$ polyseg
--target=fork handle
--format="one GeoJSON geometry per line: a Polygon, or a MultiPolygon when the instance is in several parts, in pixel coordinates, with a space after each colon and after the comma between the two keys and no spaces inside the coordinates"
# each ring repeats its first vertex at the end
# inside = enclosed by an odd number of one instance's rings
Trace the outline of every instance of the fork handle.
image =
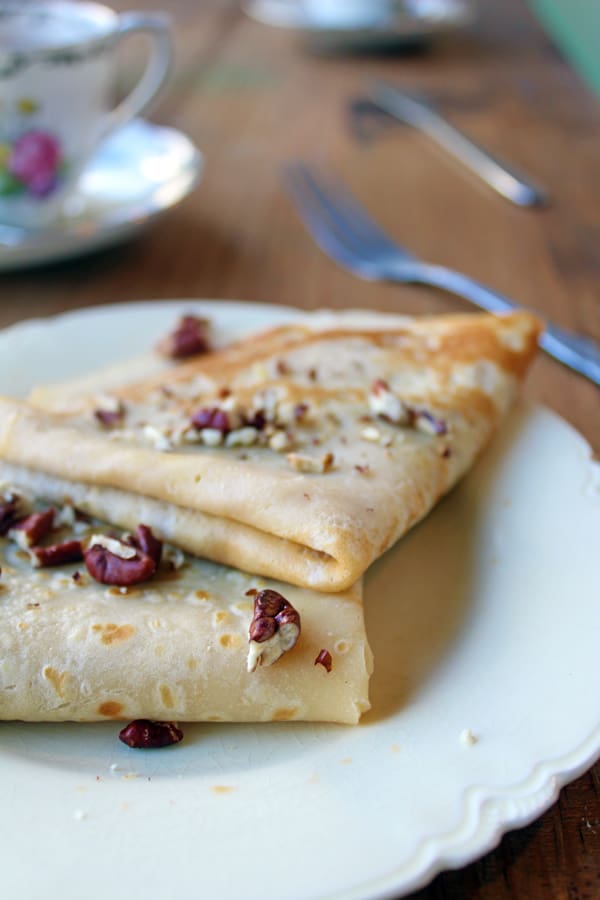
{"type": "MultiPolygon", "coordinates": [[[[523,309],[519,305],[502,295],[495,292],[467,276],[441,266],[418,263],[415,267],[414,276],[409,279],[415,283],[438,287],[459,296],[492,313],[501,313],[523,309]]],[[[593,340],[568,331],[551,324],[547,324],[540,338],[540,345],[546,353],[600,386],[600,346],[593,340]]],[[[404,283],[408,280],[406,276],[407,263],[402,263],[404,283]]],[[[393,266],[390,272],[391,280],[394,280],[393,266]]]]}
{"type": "Polygon", "coordinates": [[[516,205],[527,207],[543,204],[547,199],[546,193],[529,178],[493,155],[445,119],[434,107],[409,95],[386,83],[377,83],[374,87],[374,98],[386,111],[417,128],[426,134],[478,176],[495,191],[516,205]]]}

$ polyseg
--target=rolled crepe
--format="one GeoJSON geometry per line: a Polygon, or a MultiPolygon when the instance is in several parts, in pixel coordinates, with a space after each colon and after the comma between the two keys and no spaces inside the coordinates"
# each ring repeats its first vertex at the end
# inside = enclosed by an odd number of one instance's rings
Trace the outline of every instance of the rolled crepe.
{"type": "Polygon", "coordinates": [[[12,465],[11,479],[56,501],[67,495],[89,513],[130,528],[144,520],[163,538],[196,555],[321,591],[340,591],[353,584],[373,561],[431,509],[438,499],[467,471],[510,406],[536,348],[539,323],[527,313],[498,317],[477,314],[414,319],[377,314],[312,316],[174,366],[158,366],[148,358],[148,377],[140,378],[145,363],[128,366],[136,379],[120,385],[115,372],[34,393],[29,406],[7,398],[0,400],[0,458],[12,465]],[[218,408],[242,411],[241,424],[222,433],[188,430],[195,415],[218,408]],[[254,442],[244,443],[256,411],[267,418],[254,442]],[[98,418],[107,402],[120,413],[109,425],[98,418]],[[97,396],[102,387],[110,387],[110,398],[97,396]],[[374,396],[378,384],[384,399],[374,396]]]}
{"type": "Polygon", "coordinates": [[[209,562],[188,558],[176,572],[164,565],[153,579],[130,589],[102,585],[92,580],[83,563],[34,570],[25,552],[7,538],[0,538],[0,720],[85,721],[137,719],[252,722],[302,720],[355,723],[369,707],[368,685],[372,664],[364,626],[360,583],[341,594],[327,595],[262,579],[209,562]],[[248,589],[277,589],[294,607],[301,617],[301,633],[296,645],[273,664],[247,672],[248,634],[254,603],[248,589]],[[315,661],[322,649],[331,654],[331,671],[315,661]]]}

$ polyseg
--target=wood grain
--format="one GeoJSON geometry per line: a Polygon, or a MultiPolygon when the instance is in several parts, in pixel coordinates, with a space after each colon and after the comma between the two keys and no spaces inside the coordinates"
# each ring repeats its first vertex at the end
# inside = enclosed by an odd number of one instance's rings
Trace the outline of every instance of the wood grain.
{"type": "MultiPolygon", "coordinates": [[[[112,0],[116,9],[168,7],[174,21],[179,59],[170,89],[153,117],[186,131],[206,154],[206,175],[196,192],[153,229],[124,246],[71,262],[3,276],[0,281],[0,327],[27,318],[100,303],[179,297],[240,298],[306,307],[371,307],[417,314],[467,308],[459,299],[421,288],[365,283],[340,270],[320,253],[296,218],[280,187],[281,166],[290,159],[305,158],[334,166],[385,228],[424,257],[464,271],[562,325],[600,338],[600,111],[598,102],[567,67],[520,0],[480,0],[480,19],[468,33],[439,43],[428,52],[384,56],[325,57],[311,54],[295,34],[256,25],[227,0],[112,0]],[[347,105],[375,76],[428,91],[460,128],[530,173],[550,190],[553,203],[543,210],[518,210],[485,188],[410,129],[376,120],[366,134],[352,127],[347,105]]],[[[591,900],[600,896],[600,765],[562,791],[559,802],[536,823],[506,836],[496,850],[461,871],[444,873],[414,897],[420,900],[515,900],[591,900]]],[[[527,397],[550,406],[582,432],[600,453],[600,391],[578,376],[540,354],[526,388],[527,397]]],[[[135,60],[126,57],[125,82],[132,76],[135,60]]]]}

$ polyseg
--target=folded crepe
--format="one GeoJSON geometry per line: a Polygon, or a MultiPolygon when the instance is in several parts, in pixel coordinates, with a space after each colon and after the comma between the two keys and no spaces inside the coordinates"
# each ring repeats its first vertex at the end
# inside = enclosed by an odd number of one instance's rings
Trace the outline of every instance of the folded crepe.
{"type": "Polygon", "coordinates": [[[353,584],[372,562],[430,510],[472,464],[512,403],[536,348],[540,323],[526,312],[499,317],[481,314],[412,318],[371,313],[318,313],[179,363],[162,363],[154,355],[76,382],[34,391],[29,404],[0,398],[0,454],[12,482],[57,502],[66,497],[88,513],[130,529],[143,520],[162,538],[192,553],[266,576],[328,592],[341,591],[353,584]]]}
{"type": "MultiPolygon", "coordinates": [[[[154,578],[129,588],[100,584],[89,575],[83,562],[35,569],[26,551],[6,535],[0,539],[0,720],[57,721],[87,721],[132,719],[255,722],[291,720],[315,720],[353,724],[369,708],[368,695],[371,655],[365,634],[360,583],[341,594],[327,595],[259,578],[209,562],[168,553],[154,578]],[[253,615],[253,597],[247,591],[278,590],[300,615],[301,628],[296,644],[273,663],[248,671],[249,628],[253,615]]],[[[104,529],[97,522],[77,531],[78,540],[104,529]]],[[[7,472],[0,466],[0,482],[7,472]]],[[[61,540],[70,539],[63,529],[61,540]]]]}

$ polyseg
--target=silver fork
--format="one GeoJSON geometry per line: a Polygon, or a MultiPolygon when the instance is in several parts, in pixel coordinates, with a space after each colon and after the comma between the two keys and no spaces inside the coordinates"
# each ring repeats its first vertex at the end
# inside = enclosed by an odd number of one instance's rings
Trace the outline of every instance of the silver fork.
{"type": "MultiPolygon", "coordinates": [[[[302,162],[287,165],[283,174],[284,187],[306,227],[322,250],[343,267],[365,279],[419,284],[437,287],[461,297],[492,313],[500,313],[522,309],[518,304],[463,274],[445,267],[421,261],[392,239],[368,216],[358,203],[337,179],[320,171],[315,172],[302,162]]],[[[541,348],[556,359],[600,386],[600,346],[592,340],[547,323],[540,339],[541,348]]]]}

